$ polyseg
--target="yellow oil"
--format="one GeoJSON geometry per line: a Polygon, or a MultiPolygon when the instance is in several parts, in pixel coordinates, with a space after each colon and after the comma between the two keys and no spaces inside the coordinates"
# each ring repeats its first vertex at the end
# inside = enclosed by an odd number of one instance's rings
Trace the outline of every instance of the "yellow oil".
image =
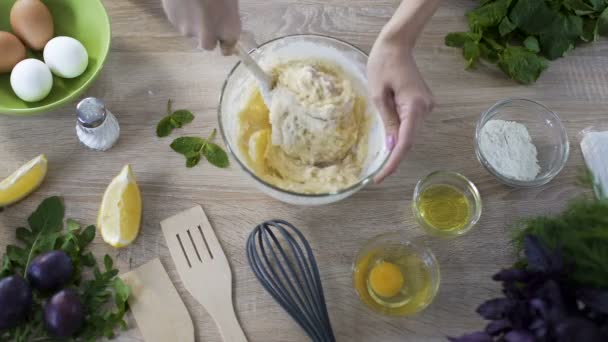
{"type": "Polygon", "coordinates": [[[388,315],[411,315],[425,308],[432,300],[434,295],[433,284],[431,277],[430,265],[423,260],[405,245],[393,245],[375,249],[362,256],[356,263],[353,275],[354,287],[365,304],[375,310],[388,315]],[[383,274],[378,275],[380,269],[383,274]]]}
{"type": "Polygon", "coordinates": [[[471,205],[466,195],[460,190],[450,185],[444,184],[432,185],[423,190],[416,205],[420,215],[425,222],[432,227],[440,231],[451,232],[459,231],[467,226],[470,218],[471,205]]]}

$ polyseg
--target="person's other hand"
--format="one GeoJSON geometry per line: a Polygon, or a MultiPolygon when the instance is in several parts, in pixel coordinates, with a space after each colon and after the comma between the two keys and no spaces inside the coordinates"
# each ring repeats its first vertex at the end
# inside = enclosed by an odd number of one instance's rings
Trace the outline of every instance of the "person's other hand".
{"type": "Polygon", "coordinates": [[[380,112],[385,126],[387,135],[386,144],[391,154],[387,163],[374,179],[377,184],[395,171],[406,154],[411,148],[414,142],[417,128],[427,114],[432,111],[434,104],[433,96],[422,76],[415,62],[410,44],[390,38],[385,38],[381,35],[376,41],[373,47],[368,61],[367,70],[371,97],[375,105],[380,112]]]}
{"type": "Polygon", "coordinates": [[[222,49],[222,53],[226,55],[230,54],[241,33],[241,24],[238,7],[238,0],[162,0],[163,6],[169,20],[183,35],[195,38],[199,47],[208,50],[213,50],[219,42],[222,49]]]}

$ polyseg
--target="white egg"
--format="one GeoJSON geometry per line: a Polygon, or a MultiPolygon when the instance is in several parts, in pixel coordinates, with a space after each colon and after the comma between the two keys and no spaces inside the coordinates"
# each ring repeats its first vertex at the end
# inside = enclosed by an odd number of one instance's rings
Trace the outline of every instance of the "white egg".
{"type": "Polygon", "coordinates": [[[40,60],[30,58],[19,62],[13,69],[10,76],[11,87],[18,97],[24,101],[30,102],[34,102],[42,100],[50,93],[53,83],[52,75],[48,66],[40,60]]]}
{"type": "Polygon", "coordinates": [[[88,54],[84,46],[77,40],[73,38],[64,36],[60,36],[52,39],[45,46],[43,54],[45,62],[49,67],[54,75],[64,78],[74,78],[80,76],[86,69],[88,65],[88,54]]]}

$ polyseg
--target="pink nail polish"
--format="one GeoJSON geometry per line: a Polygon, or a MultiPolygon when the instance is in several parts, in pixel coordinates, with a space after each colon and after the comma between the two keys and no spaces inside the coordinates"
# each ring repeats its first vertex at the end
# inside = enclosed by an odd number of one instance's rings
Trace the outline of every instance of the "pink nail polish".
{"type": "Polygon", "coordinates": [[[395,145],[395,139],[394,135],[390,135],[386,137],[386,148],[391,152],[395,145]]]}

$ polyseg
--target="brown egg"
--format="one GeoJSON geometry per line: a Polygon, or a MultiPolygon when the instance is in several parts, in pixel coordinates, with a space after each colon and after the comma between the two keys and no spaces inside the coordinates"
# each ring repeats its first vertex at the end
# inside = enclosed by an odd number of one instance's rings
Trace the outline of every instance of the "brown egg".
{"type": "Polygon", "coordinates": [[[0,51],[3,51],[0,55],[0,73],[10,72],[17,63],[26,58],[26,49],[22,42],[14,35],[8,32],[0,31],[0,51]]]}
{"type": "Polygon", "coordinates": [[[46,44],[53,36],[54,32],[53,19],[49,10],[40,0],[17,0],[13,6],[10,13],[10,22],[14,32],[22,41],[25,45],[34,50],[42,50],[46,44]]]}

